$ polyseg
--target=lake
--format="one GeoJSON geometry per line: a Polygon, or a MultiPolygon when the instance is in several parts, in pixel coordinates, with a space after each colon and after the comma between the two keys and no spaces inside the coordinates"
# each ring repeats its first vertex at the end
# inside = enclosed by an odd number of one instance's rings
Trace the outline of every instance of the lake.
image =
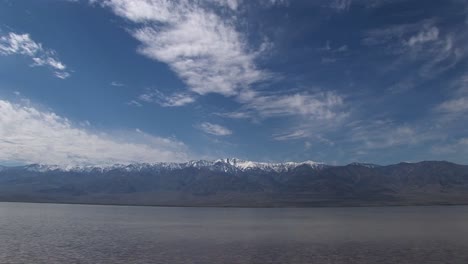
{"type": "Polygon", "coordinates": [[[185,208],[50,204],[0,203],[0,263],[167,263],[171,264],[186,263],[215,264],[222,263],[348,263],[425,263],[468,263],[468,206],[337,208],[271,208],[259,209],[237,208],[185,208]]]}

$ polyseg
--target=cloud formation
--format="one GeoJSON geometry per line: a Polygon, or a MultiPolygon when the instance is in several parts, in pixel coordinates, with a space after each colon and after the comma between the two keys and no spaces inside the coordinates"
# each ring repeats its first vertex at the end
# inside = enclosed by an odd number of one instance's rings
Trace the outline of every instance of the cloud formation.
{"type": "Polygon", "coordinates": [[[120,82],[114,81],[113,80],[110,84],[111,86],[120,87],[122,87],[126,85],[120,82]]]}
{"type": "Polygon", "coordinates": [[[452,87],[453,91],[451,91],[450,97],[435,107],[435,111],[440,113],[455,116],[464,116],[468,111],[468,73],[465,73],[457,80],[453,82],[452,87]]]}
{"type": "Polygon", "coordinates": [[[282,131],[273,135],[274,140],[293,140],[303,138],[317,137],[318,134],[336,129],[351,115],[349,107],[345,102],[344,96],[332,91],[327,92],[308,92],[285,94],[269,94],[255,93],[244,98],[243,105],[238,111],[218,114],[221,116],[234,119],[250,119],[256,122],[263,119],[270,118],[286,118],[289,120],[294,120],[285,131],[282,131]]]}
{"type": "MultiPolygon", "coordinates": [[[[268,75],[264,71],[257,69],[255,62],[258,52],[250,50],[247,42],[244,38],[235,28],[234,21],[223,19],[216,14],[209,2],[203,2],[183,0],[179,1],[151,0],[128,1],[124,0],[105,0],[97,1],[102,5],[109,8],[116,14],[134,23],[138,28],[130,30],[132,34],[141,44],[138,51],[145,56],[168,64],[173,71],[188,84],[190,90],[201,95],[212,93],[217,93],[226,96],[235,96],[243,89],[247,88],[252,84],[266,79],[268,75]]],[[[232,0],[228,1],[212,1],[216,4],[221,4],[227,6],[229,10],[236,10],[239,2],[232,0]]]]}
{"type": "Polygon", "coordinates": [[[434,154],[442,155],[453,154],[459,154],[463,153],[464,154],[468,153],[468,138],[461,138],[452,143],[443,145],[441,144],[433,146],[431,150],[434,154]]]}
{"type": "Polygon", "coordinates": [[[363,40],[364,44],[370,46],[379,46],[394,57],[394,61],[391,64],[394,70],[398,70],[400,65],[416,65],[418,76],[414,77],[420,80],[432,79],[452,68],[466,58],[468,54],[465,44],[468,38],[465,28],[451,28],[444,31],[436,25],[438,20],[432,19],[426,19],[413,23],[393,25],[368,31],[366,36],[363,40]]]}
{"type": "Polygon", "coordinates": [[[146,92],[138,96],[138,100],[141,102],[152,103],[156,103],[164,107],[177,107],[186,105],[195,102],[195,96],[191,94],[182,92],[174,93],[171,95],[166,95],[158,90],[154,89],[146,92]]]}
{"type": "MultiPolygon", "coordinates": [[[[135,1],[113,0],[93,1],[112,10],[115,14],[129,21],[135,27],[128,30],[141,44],[137,51],[149,58],[166,63],[188,85],[189,92],[177,92],[167,96],[156,90],[147,92],[139,96],[138,102],[154,102],[166,107],[175,107],[193,103],[198,96],[214,93],[232,98],[242,106],[236,112],[220,114],[224,117],[258,119],[292,116],[305,117],[309,120],[332,120],[344,115],[339,109],[344,105],[343,98],[334,92],[324,93],[284,93],[277,96],[254,90],[254,84],[272,80],[273,74],[257,66],[257,60],[269,46],[267,41],[256,49],[252,49],[247,37],[237,30],[237,14],[241,1],[223,1],[219,0],[205,1],[189,1],[139,0],[135,1]],[[221,17],[219,7],[226,8],[221,10],[221,17]]],[[[349,7],[351,1],[344,1],[338,5],[349,7]]],[[[270,1],[269,4],[283,4],[285,1],[270,1]]],[[[342,46],[339,51],[344,52],[348,46],[342,46]]]]}
{"type": "Polygon", "coordinates": [[[440,104],[437,108],[440,111],[446,113],[458,113],[467,112],[468,110],[468,97],[463,97],[461,98],[460,98],[448,100],[440,104]]]}
{"type": "Polygon", "coordinates": [[[352,2],[352,0],[335,0],[330,2],[332,3],[330,4],[332,8],[338,11],[346,11],[350,9],[352,2]]]}
{"type": "Polygon", "coordinates": [[[233,132],[227,128],[217,124],[213,124],[208,122],[204,122],[199,125],[199,129],[208,134],[214,135],[217,136],[227,136],[232,134],[233,132]]]}
{"type": "Polygon", "coordinates": [[[47,49],[43,48],[42,44],[36,42],[32,40],[29,34],[19,34],[12,32],[5,35],[0,36],[0,55],[11,55],[16,54],[23,55],[29,57],[33,60],[33,64],[30,66],[45,66],[51,68],[54,72],[55,76],[61,79],[65,79],[69,77],[70,73],[66,71],[67,66],[58,59],[54,50],[47,49]]]}
{"type": "Polygon", "coordinates": [[[168,138],[156,137],[137,130],[119,137],[104,133],[91,131],[88,126],[84,127],[73,123],[67,119],[52,112],[42,111],[25,103],[21,104],[0,100],[0,161],[14,161],[26,163],[36,163],[66,165],[105,165],[119,163],[129,163],[169,161],[183,161],[188,159],[188,148],[182,142],[168,138]]]}
{"type": "Polygon", "coordinates": [[[436,27],[431,27],[431,28],[421,31],[416,35],[412,36],[408,41],[407,43],[409,46],[413,46],[419,44],[421,44],[432,41],[437,40],[439,36],[439,29],[436,27]]]}
{"type": "Polygon", "coordinates": [[[253,98],[247,103],[245,108],[248,110],[253,110],[262,117],[292,116],[296,115],[305,116],[310,119],[331,120],[344,113],[339,110],[344,106],[343,97],[333,92],[319,92],[317,93],[302,93],[278,95],[273,95],[257,96],[253,98]]]}

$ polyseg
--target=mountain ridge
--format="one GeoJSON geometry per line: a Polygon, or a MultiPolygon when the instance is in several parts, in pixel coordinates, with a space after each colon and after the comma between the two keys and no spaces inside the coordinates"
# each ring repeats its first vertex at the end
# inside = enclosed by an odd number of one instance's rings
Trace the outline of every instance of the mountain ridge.
{"type": "Polygon", "coordinates": [[[352,163],[341,166],[312,162],[286,163],[257,163],[235,159],[221,159],[212,161],[193,161],[185,163],[169,163],[116,165],[105,167],[83,167],[65,170],[58,166],[30,165],[0,168],[0,201],[52,202],[179,206],[213,206],[282,207],[397,205],[468,204],[468,166],[444,161],[425,161],[414,163],[401,163],[383,166],[365,163],[352,163]]]}
{"type": "Polygon", "coordinates": [[[67,165],[41,164],[37,163],[20,166],[2,166],[7,169],[13,167],[18,168],[25,167],[33,171],[51,171],[55,170],[66,171],[83,171],[97,169],[105,170],[120,169],[137,170],[146,167],[156,167],[168,169],[178,169],[190,167],[202,168],[218,166],[217,167],[230,166],[240,170],[260,169],[274,171],[282,171],[295,168],[296,166],[306,165],[317,168],[328,166],[332,166],[321,162],[316,162],[311,160],[300,162],[259,162],[239,159],[237,158],[223,158],[225,159],[207,160],[192,160],[185,162],[165,162],[143,163],[116,164],[108,165],[67,165]]]}
{"type": "Polygon", "coordinates": [[[333,165],[322,162],[318,162],[310,160],[299,162],[288,161],[286,162],[262,162],[232,158],[222,158],[224,159],[208,160],[192,160],[185,162],[171,162],[137,163],[139,162],[123,164],[120,163],[104,165],[65,165],[49,164],[33,163],[24,165],[10,166],[0,165],[0,169],[19,168],[26,167],[30,170],[43,171],[59,170],[64,171],[70,171],[99,169],[106,170],[126,168],[129,169],[136,169],[146,167],[158,167],[172,169],[179,169],[189,167],[207,167],[219,165],[230,165],[242,170],[255,169],[267,169],[271,170],[283,168],[292,169],[299,166],[306,165],[316,168],[350,166],[363,166],[371,168],[405,164],[414,164],[432,162],[448,163],[463,166],[468,166],[468,165],[458,164],[453,162],[442,160],[426,160],[414,162],[401,162],[393,164],[384,165],[362,162],[353,162],[341,165],[333,165]]]}

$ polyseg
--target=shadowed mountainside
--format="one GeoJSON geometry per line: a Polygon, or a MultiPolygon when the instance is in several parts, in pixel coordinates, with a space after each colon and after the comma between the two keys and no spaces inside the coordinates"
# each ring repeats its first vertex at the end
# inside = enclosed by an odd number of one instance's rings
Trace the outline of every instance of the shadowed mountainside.
{"type": "Polygon", "coordinates": [[[356,163],[343,166],[331,166],[313,162],[274,164],[242,162],[232,159],[209,162],[200,161],[183,164],[141,164],[119,165],[102,168],[98,167],[78,167],[67,169],[52,166],[32,165],[13,167],[0,167],[0,201],[48,202],[110,204],[184,206],[237,206],[256,207],[289,206],[293,207],[322,206],[411,205],[454,204],[468,204],[468,166],[441,161],[427,161],[416,163],[402,163],[386,166],[356,163]]]}

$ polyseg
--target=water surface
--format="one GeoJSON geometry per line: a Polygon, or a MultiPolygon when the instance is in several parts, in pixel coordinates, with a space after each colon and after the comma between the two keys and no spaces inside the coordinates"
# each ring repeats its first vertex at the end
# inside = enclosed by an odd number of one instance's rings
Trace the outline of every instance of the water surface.
{"type": "Polygon", "coordinates": [[[273,263],[412,263],[468,263],[468,206],[340,208],[320,208],[256,209],[234,208],[176,208],[78,205],[53,204],[0,203],[0,263],[181,263],[256,263],[260,264],[273,263]]]}

